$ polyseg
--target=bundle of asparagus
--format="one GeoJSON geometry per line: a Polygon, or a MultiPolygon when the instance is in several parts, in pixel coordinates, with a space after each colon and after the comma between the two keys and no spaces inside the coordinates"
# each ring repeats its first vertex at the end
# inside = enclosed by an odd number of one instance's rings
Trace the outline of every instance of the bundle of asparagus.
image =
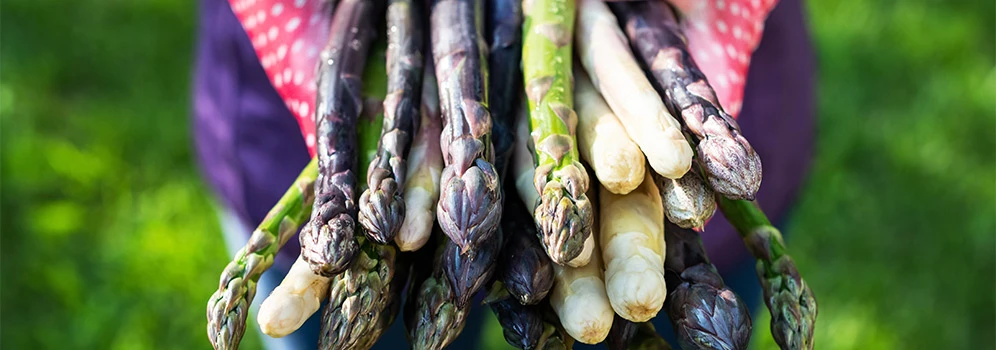
{"type": "Polygon", "coordinates": [[[757,262],[776,342],[784,349],[812,349],[816,300],[787,253],[780,235],[753,201],[761,180],[761,161],[720,102],[720,95],[690,56],[685,34],[712,18],[727,18],[677,1],[678,14],[664,2],[581,0],[341,0],[334,6],[306,6],[323,12],[316,23],[327,27],[314,90],[317,155],[224,271],[207,309],[209,338],[216,349],[237,349],[260,275],[271,266],[275,255],[300,227],[302,252],[281,284],[263,302],[256,318],[263,333],[278,338],[294,332],[328,300],[317,345],[323,349],[369,349],[402,310],[413,349],[441,349],[454,341],[466,324],[474,297],[483,292],[510,345],[523,349],[570,349],[575,341],[590,344],[605,342],[612,349],[670,349],[649,322],[663,311],[670,319],[681,348],[745,349],[752,325],[744,302],[726,286],[707,256],[698,234],[718,207],[739,232],[757,262]]]}

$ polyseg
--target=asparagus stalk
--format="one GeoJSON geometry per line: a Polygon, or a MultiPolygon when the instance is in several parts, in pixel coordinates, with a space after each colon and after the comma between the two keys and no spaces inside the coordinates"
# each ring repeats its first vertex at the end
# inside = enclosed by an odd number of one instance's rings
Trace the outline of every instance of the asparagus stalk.
{"type": "MultiPolygon", "coordinates": [[[[530,207],[535,206],[540,200],[533,181],[535,177],[535,168],[533,162],[533,152],[529,150],[529,142],[528,138],[523,137],[516,139],[515,152],[513,160],[513,167],[515,187],[523,204],[530,207]]],[[[585,240],[580,254],[572,260],[568,261],[564,265],[571,267],[579,267],[588,264],[594,247],[596,244],[594,238],[589,234],[585,240]]],[[[521,135],[527,134],[529,127],[527,121],[525,108],[520,108],[520,117],[517,121],[517,133],[521,135]]],[[[546,254],[550,256],[548,249],[546,254]]],[[[540,239],[544,238],[540,235],[540,239]]]]}
{"type": "Polygon", "coordinates": [[[493,130],[495,153],[495,164],[499,174],[503,175],[511,157],[515,136],[515,118],[520,97],[519,88],[521,74],[519,68],[521,61],[521,38],[522,15],[521,0],[486,0],[487,18],[486,24],[490,48],[488,56],[490,106],[493,118],[493,130]]]}
{"type": "Polygon", "coordinates": [[[523,71],[528,101],[530,122],[536,161],[534,185],[540,196],[540,201],[534,211],[534,216],[547,251],[555,263],[564,264],[578,256],[581,252],[591,224],[591,204],[585,194],[589,180],[584,167],[580,162],[575,137],[578,120],[573,108],[572,38],[575,8],[573,0],[537,0],[528,2],[525,9],[523,56],[523,71]]]}
{"type": "Polygon", "coordinates": [[[605,266],[606,291],[610,302],[616,313],[626,319],[635,322],[645,322],[654,317],[660,310],[665,302],[666,290],[664,267],[666,248],[664,231],[664,219],[660,194],[651,177],[645,175],[645,180],[638,188],[626,195],[613,194],[603,188],[600,193],[601,220],[599,241],[605,266]]]}
{"type": "Polygon", "coordinates": [[[316,111],[316,122],[318,134],[317,154],[319,173],[315,188],[315,204],[308,230],[303,230],[300,236],[303,259],[308,262],[315,273],[325,276],[331,276],[344,270],[359,248],[353,236],[357,209],[354,202],[356,147],[356,135],[355,124],[362,107],[360,94],[361,78],[370,45],[376,33],[372,19],[378,11],[379,2],[371,0],[343,0],[338,4],[330,25],[331,36],[322,54],[322,62],[319,66],[316,111]]]}
{"type": "Polygon", "coordinates": [[[771,313],[771,330],[775,340],[783,349],[813,349],[813,332],[818,311],[817,303],[811,289],[801,276],[794,262],[788,254],[782,237],[778,229],[773,227],[761,209],[754,202],[720,197],[717,200],[720,209],[731,224],[737,229],[748,249],[757,260],[757,272],[762,288],[766,304],[771,313]]]}
{"type": "Polygon", "coordinates": [[[322,327],[318,345],[318,349],[369,349],[388,327],[393,317],[390,312],[397,292],[393,289],[403,287],[395,282],[397,249],[391,245],[382,245],[363,237],[358,237],[361,243],[359,252],[356,259],[346,271],[332,278],[328,304],[325,309],[322,319],[322,327]]]}
{"type": "Polygon", "coordinates": [[[535,225],[528,211],[517,198],[512,198],[505,203],[505,214],[502,220],[502,228],[509,237],[503,250],[499,262],[499,276],[506,289],[519,303],[526,305],[537,304],[545,298],[553,286],[553,266],[537,240],[535,225]]]}
{"type": "MultiPolygon", "coordinates": [[[[439,237],[439,243],[435,251],[432,267],[422,270],[418,279],[409,286],[409,299],[406,307],[405,318],[409,339],[413,349],[442,349],[454,340],[464,328],[469,307],[458,304],[455,293],[443,270],[442,262],[447,243],[446,239],[439,237]]],[[[440,228],[436,227],[437,234],[443,236],[440,228]]]]}
{"type": "Polygon", "coordinates": [[[397,234],[404,219],[405,205],[401,186],[405,183],[407,170],[406,158],[413,135],[418,126],[423,72],[423,46],[422,1],[404,0],[391,0],[387,10],[388,40],[387,60],[388,80],[388,95],[384,102],[384,121],[376,159],[370,164],[367,176],[368,189],[359,198],[359,220],[371,238],[379,243],[389,243],[397,234]]]}
{"type": "Polygon", "coordinates": [[[669,179],[654,174],[654,180],[660,190],[664,205],[664,213],[668,220],[683,228],[691,228],[702,229],[715,212],[716,208],[716,202],[712,189],[707,186],[698,175],[697,171],[693,169],[679,179],[669,179]]]}
{"type": "Polygon", "coordinates": [[[595,87],[599,91],[627,131],[630,138],[638,144],[646,156],[651,167],[659,174],[669,178],[679,178],[690,169],[693,153],[682,133],[680,125],[671,115],[633,57],[624,34],[620,31],[615,17],[601,0],[579,0],[578,23],[575,39],[581,61],[595,87]]]}
{"type": "Polygon", "coordinates": [[[746,349],[749,343],[752,325],[749,312],[745,303],[725,285],[717,270],[709,261],[699,235],[695,231],[667,222],[665,229],[666,236],[669,243],[665,267],[670,288],[669,297],[665,303],[665,308],[670,319],[679,343],[684,348],[711,349],[746,349]]]}
{"type": "MultiPolygon", "coordinates": [[[[554,287],[549,297],[549,302],[567,333],[573,338],[585,344],[595,344],[604,340],[609,333],[613,320],[614,313],[607,295],[600,250],[596,245],[592,254],[590,263],[576,268],[554,265],[555,277],[554,287]]],[[[592,228],[591,236],[598,238],[597,222],[592,228]]],[[[589,194],[594,197],[596,189],[589,189],[589,194]]]]}
{"type": "Polygon", "coordinates": [[[214,349],[236,349],[244,334],[247,315],[254,296],[259,278],[273,263],[274,257],[282,246],[294,235],[310,213],[314,197],[311,196],[318,172],[317,160],[313,159],[306,167],[251,235],[248,242],[236,255],[222,273],[217,291],[210,297],[207,306],[207,333],[214,349]]]}
{"type": "Polygon", "coordinates": [[[414,251],[419,249],[429,240],[435,220],[435,208],[439,198],[440,184],[440,175],[442,168],[442,159],[440,147],[440,131],[441,125],[438,95],[434,70],[431,59],[427,61],[424,74],[419,129],[408,156],[411,165],[407,170],[404,194],[405,206],[405,217],[395,241],[401,251],[414,251]]]}
{"type": "MultiPolygon", "coordinates": [[[[602,187],[615,194],[626,194],[638,187],[644,180],[646,158],[636,143],[632,141],[619,120],[585,74],[576,74],[575,79],[575,100],[579,118],[578,139],[580,155],[590,165],[602,187]]],[[[582,71],[582,67],[576,67],[576,71],[582,71]]]]}
{"type": "Polygon", "coordinates": [[[441,138],[441,144],[445,166],[441,175],[441,195],[437,207],[437,219],[445,234],[467,252],[494,234],[501,214],[501,190],[497,171],[493,165],[494,151],[490,138],[492,120],[488,109],[486,48],[483,36],[483,6],[481,1],[461,0],[433,0],[431,15],[432,47],[440,93],[440,101],[444,123],[441,138]]]}
{"type": "Polygon", "coordinates": [[[715,92],[690,55],[675,16],[668,4],[661,2],[618,2],[611,5],[616,14],[625,25],[625,29],[633,49],[654,78],[668,108],[672,114],[681,116],[687,129],[691,132],[698,156],[697,160],[702,166],[712,187],[719,193],[730,198],[753,200],[761,182],[762,168],[760,158],[742,134],[736,122],[720,105],[715,92]]]}

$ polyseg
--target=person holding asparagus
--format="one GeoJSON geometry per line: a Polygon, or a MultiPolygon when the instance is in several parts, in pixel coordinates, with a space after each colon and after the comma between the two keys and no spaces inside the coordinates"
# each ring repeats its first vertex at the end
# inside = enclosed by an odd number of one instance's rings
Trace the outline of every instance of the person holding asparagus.
{"type": "MultiPolygon", "coordinates": [[[[671,188],[695,188],[680,181],[690,174],[695,174],[719,192],[735,198],[758,198],[761,207],[776,209],[768,213],[778,220],[782,217],[807,163],[811,120],[808,116],[811,100],[808,96],[811,66],[806,38],[803,33],[798,1],[783,0],[766,21],[776,35],[764,35],[766,41],[753,56],[750,79],[746,85],[748,93],[743,101],[728,102],[728,96],[737,96],[731,90],[744,89],[743,81],[731,84],[730,75],[711,75],[713,64],[703,64],[701,68],[717,96],[707,101],[717,103],[717,109],[729,115],[730,119],[720,114],[718,120],[726,121],[738,118],[736,123],[727,122],[729,134],[751,140],[748,146],[765,161],[765,185],[757,189],[750,178],[745,186],[720,186],[735,181],[724,169],[712,168],[691,162],[693,145],[683,144],[688,147],[687,158],[682,147],[686,131],[693,137],[715,137],[704,131],[698,134],[687,125],[692,119],[685,118],[681,111],[699,108],[679,102],[668,102],[667,94],[656,91],[661,83],[654,74],[646,75],[641,69],[649,69],[637,50],[631,51],[625,16],[613,11],[599,0],[559,1],[534,0],[523,3],[527,23],[523,27],[523,80],[519,90],[524,90],[527,98],[531,130],[519,134],[516,143],[521,139],[531,142],[525,148],[531,152],[528,161],[530,175],[524,176],[525,172],[511,172],[504,177],[511,179],[524,178],[537,199],[527,205],[540,204],[540,208],[553,216],[542,213],[535,218],[540,224],[539,238],[545,238],[546,250],[564,282],[570,284],[577,276],[563,273],[569,269],[581,269],[592,263],[587,275],[596,276],[601,269],[602,284],[607,283],[603,249],[599,249],[598,240],[590,239],[595,206],[606,205],[585,194],[602,183],[605,198],[615,195],[623,198],[642,184],[665,190],[657,195],[664,211],[668,202],[692,204],[661,213],[661,221],[665,217],[678,221],[681,226],[705,227],[701,234],[706,247],[727,285],[751,307],[757,303],[757,278],[754,274],[754,258],[729,248],[743,246],[730,244],[729,236],[732,231],[720,215],[706,224],[712,211],[707,201],[689,201],[679,196],[668,200],[668,195],[677,192],[671,188]],[[605,73],[621,67],[636,68],[628,76],[651,90],[659,99],[657,103],[647,98],[645,104],[655,106],[656,136],[680,134],[681,142],[675,137],[641,138],[638,120],[643,116],[635,115],[609,93],[626,82],[607,79],[605,73]],[[610,139],[619,139],[624,145],[618,154],[630,154],[624,164],[641,164],[640,157],[646,157],[647,165],[642,171],[621,172],[604,158],[617,152],[605,150],[610,139]],[[654,152],[663,149],[646,146],[656,142],[674,140],[670,158],[654,152]],[[593,35],[605,31],[593,30],[590,23],[611,24],[618,33],[608,36],[593,35]],[[776,104],[760,103],[766,96],[782,96],[776,104]],[[600,50],[610,40],[618,40],[612,46],[623,50],[600,50]],[[581,64],[575,69],[572,55],[577,55],[581,64]],[[784,76],[786,79],[765,79],[764,76],[784,76]],[[764,137],[766,133],[774,133],[780,137],[764,137]],[[638,179],[633,174],[651,174],[638,179]],[[544,56],[552,59],[529,59],[544,56]],[[585,95],[583,103],[576,100],[585,95]],[[588,21],[600,18],[608,20],[588,21]]],[[[445,72],[436,71],[438,94],[448,99],[440,105],[445,122],[437,124],[455,140],[475,141],[458,145],[432,146],[433,137],[421,137],[421,132],[433,133],[433,123],[426,123],[425,113],[413,117],[410,110],[395,110],[394,121],[384,123],[385,138],[393,140],[378,151],[376,139],[372,150],[365,150],[358,141],[352,151],[353,165],[343,168],[360,173],[359,168],[385,170],[374,178],[353,176],[351,200],[360,204],[360,208],[344,207],[346,216],[352,219],[353,233],[365,234],[361,227],[368,226],[380,232],[371,234],[388,243],[394,242],[403,250],[416,250],[427,242],[432,222],[408,222],[407,217],[426,217],[427,208],[431,208],[428,217],[440,216],[435,204],[448,211],[440,221],[449,226],[449,233],[461,234],[453,242],[461,253],[473,252],[472,246],[486,241],[494,236],[501,216],[501,173],[494,162],[499,160],[494,153],[500,151],[500,142],[491,139],[489,130],[477,126],[498,125],[498,118],[507,118],[516,107],[504,102],[502,106],[490,106],[489,101],[513,101],[518,97],[510,96],[505,87],[518,84],[514,81],[498,83],[489,80],[488,65],[496,65],[489,55],[486,39],[504,37],[490,33],[491,13],[486,10],[503,8],[489,1],[487,6],[477,4],[461,7],[474,1],[435,1],[423,11],[427,17],[440,4],[454,5],[443,12],[447,15],[471,16],[469,21],[441,21],[422,29],[427,39],[433,34],[441,34],[439,40],[451,46],[421,48],[423,56],[431,56],[438,48],[446,68],[445,72]],[[440,195],[452,180],[440,181],[440,164],[462,166],[449,179],[459,179],[467,184],[477,183],[468,175],[494,173],[494,185],[483,186],[485,197],[481,202],[455,201],[453,195],[440,195]],[[362,186],[365,182],[377,183],[378,200],[361,201],[362,186]],[[403,208],[404,215],[396,216],[399,200],[415,204],[413,210],[422,210],[420,215],[403,208]],[[372,166],[370,160],[363,160],[363,152],[381,156],[381,161],[372,166]],[[455,64],[468,56],[478,68],[455,64]],[[483,122],[489,110],[497,114],[494,121],[483,122]],[[444,158],[433,151],[442,153],[451,152],[449,160],[433,163],[444,158]],[[460,152],[479,148],[462,146],[480,143],[480,152],[460,152]],[[417,177],[409,174],[428,174],[423,180],[408,182],[417,177]],[[460,207],[467,203],[484,203],[476,208],[460,207]],[[455,33],[439,33],[462,25],[455,33]],[[450,112],[463,111],[463,115],[446,115],[448,108],[450,112]],[[404,146],[406,136],[412,146],[404,146]],[[360,213],[365,208],[369,209],[369,214],[360,213]],[[495,99],[489,94],[502,94],[495,99]],[[468,41],[466,35],[477,36],[468,41]],[[455,74],[451,68],[461,68],[455,74]],[[400,135],[407,129],[410,135],[400,135]],[[498,213],[492,222],[492,213],[498,213]],[[463,163],[474,165],[465,168],[463,163]],[[462,163],[452,161],[458,158],[462,163]]],[[[358,35],[359,39],[370,34],[348,30],[327,31],[335,13],[334,8],[367,1],[302,1],[301,7],[284,6],[280,15],[269,1],[259,1],[255,6],[267,6],[268,19],[287,28],[292,14],[307,14],[306,18],[317,18],[300,24],[301,29],[278,33],[277,39],[270,39],[272,46],[262,45],[254,29],[247,25],[244,6],[230,8],[221,0],[203,0],[205,13],[222,14],[210,18],[225,17],[229,31],[222,34],[216,26],[202,28],[208,47],[219,47],[218,43],[226,40],[237,44],[241,60],[220,59],[216,50],[200,50],[198,83],[195,91],[204,98],[196,99],[195,115],[199,133],[197,138],[199,155],[209,181],[225,203],[224,215],[230,242],[245,241],[238,236],[262,221],[268,209],[288,187],[307,162],[307,150],[315,151],[322,144],[320,135],[314,133],[316,100],[298,97],[306,94],[308,86],[316,86],[309,70],[313,69],[317,56],[307,57],[311,47],[323,45],[330,36],[358,35]],[[225,89],[257,94],[249,107],[226,110],[218,107],[232,104],[220,91],[225,89]],[[245,83],[225,85],[226,80],[207,77],[227,69],[240,75],[245,83]],[[229,134],[244,142],[231,142],[225,138],[224,127],[233,128],[236,124],[244,132],[229,134]],[[251,162],[234,164],[227,159],[255,159],[251,162]],[[312,36],[311,28],[317,26],[327,28],[312,36]],[[297,115],[301,130],[299,134],[292,115],[297,115]],[[302,39],[304,44],[295,49],[295,39],[302,39]],[[286,41],[284,55],[279,55],[281,44],[286,41]],[[285,67],[290,69],[287,79],[282,72],[285,67]],[[281,69],[280,74],[269,73],[274,69],[281,69]],[[296,79],[297,72],[301,72],[301,79],[296,79]],[[310,123],[302,114],[310,116],[310,123]]],[[[267,245],[252,243],[234,261],[236,269],[227,270],[219,288],[220,295],[248,297],[241,299],[220,299],[212,297],[211,305],[224,306],[214,319],[221,321],[215,325],[233,325],[253,310],[250,306],[270,295],[280,278],[290,270],[295,271],[289,278],[321,282],[334,279],[340,268],[334,257],[323,256],[327,251],[310,249],[325,259],[316,271],[305,259],[294,269],[290,268],[295,257],[301,255],[297,238],[285,241],[284,224],[279,231],[265,230],[260,232],[281,232],[267,245]],[[268,265],[242,265],[247,261],[254,264],[257,255],[269,258],[275,267],[264,274],[268,265]],[[248,279],[247,288],[242,290],[239,283],[248,279]],[[287,242],[287,248],[279,249],[283,242],[287,242]],[[253,299],[254,291],[261,297],[253,299]]],[[[263,329],[276,336],[288,333],[288,328],[297,328],[284,338],[295,348],[310,348],[317,344],[319,325],[315,320],[322,317],[320,295],[327,294],[328,290],[294,287],[289,284],[272,295],[277,302],[285,298],[299,298],[301,313],[288,321],[292,326],[263,329]]],[[[815,305],[802,303],[798,309],[782,308],[786,313],[775,315],[778,323],[776,338],[781,343],[807,347],[811,329],[804,325],[790,324],[786,315],[804,315],[807,320],[815,316],[815,305]]],[[[449,340],[454,347],[473,347],[479,326],[474,314],[481,314],[477,304],[472,301],[461,334],[449,340]]],[[[725,18],[714,9],[715,2],[707,1],[703,9],[691,9],[682,0],[673,3],[688,23],[705,19],[714,25],[716,20],[725,18]]],[[[786,265],[787,255],[771,255],[755,246],[750,247],[763,266],[764,276],[773,276],[795,268],[786,265]]],[[[369,113],[377,114],[383,100],[368,100],[368,86],[372,86],[370,79],[362,79],[363,94],[354,91],[360,102],[353,105],[359,111],[357,118],[369,113]]],[[[361,23],[378,31],[378,37],[387,34],[385,8],[394,2],[382,1],[369,1],[377,10],[372,23],[361,23]]],[[[765,291],[771,295],[795,295],[804,301],[811,299],[811,291],[766,282],[765,291]]],[[[576,327],[564,329],[565,333],[585,342],[592,342],[606,338],[609,321],[592,334],[576,327]]],[[[241,330],[227,326],[219,326],[216,339],[231,339],[226,343],[214,342],[221,348],[237,347],[236,335],[241,335],[241,330]]],[[[697,59],[702,52],[695,49],[709,44],[691,39],[704,37],[690,27],[679,26],[689,34],[688,50],[692,59],[697,59]]],[[[389,343],[390,339],[404,339],[399,322],[395,322],[395,328],[386,330],[381,342],[372,346],[392,348],[405,345],[389,343]]],[[[679,344],[669,334],[671,325],[660,323],[662,317],[651,319],[653,326],[641,324],[639,330],[655,329],[673,344],[679,344]]],[[[775,231],[748,228],[743,228],[746,237],[765,237],[773,242],[781,242],[775,231]]],[[[753,215],[738,202],[731,205],[720,198],[721,208],[732,215],[753,215]]],[[[572,296],[562,292],[554,292],[564,316],[573,315],[563,307],[572,296]]],[[[401,93],[410,102],[409,88],[425,86],[419,82],[408,81],[401,93]]],[[[363,139],[362,132],[336,127],[336,133],[354,133],[354,138],[363,139]]],[[[373,66],[387,67],[385,62],[372,63],[375,54],[371,52],[366,69],[373,66]]],[[[446,303],[457,303],[471,300],[472,296],[452,297],[446,303]]],[[[480,195],[466,186],[454,193],[462,195],[480,195]]],[[[613,314],[612,295],[605,294],[604,303],[613,314]]],[[[315,196],[303,196],[299,198],[304,204],[316,200],[315,196]]],[[[691,84],[682,85],[683,91],[693,91],[694,79],[691,84]]],[[[389,90],[382,82],[378,91],[381,96],[389,90]]],[[[442,274],[437,281],[447,280],[443,285],[453,283],[442,274]]],[[[275,339],[266,337],[266,344],[276,344],[275,339]]],[[[654,191],[640,190],[639,194],[644,196],[654,191]]],[[[377,125],[373,134],[380,134],[381,125],[377,125]]],[[[644,234],[657,235],[656,231],[648,229],[644,234]]],[[[305,228],[305,236],[317,234],[305,228]]],[[[413,33],[417,31],[402,30],[393,33],[413,33]]],[[[269,319],[261,318],[260,322],[270,325],[269,319]]],[[[318,176],[328,175],[328,171],[319,171],[318,176]]],[[[335,123],[340,119],[332,118],[325,121],[335,123]]],[[[423,74],[407,74],[421,79],[423,74]]],[[[759,239],[745,238],[751,244],[759,239]]],[[[690,189],[681,193],[700,193],[690,189]]],[[[724,36],[718,35],[713,40],[723,40],[724,36]]],[[[342,260],[355,261],[347,256],[342,260]]],[[[377,255],[364,252],[367,257],[377,255]]],[[[568,336],[564,342],[573,342],[568,336]]],[[[660,259],[666,258],[662,250],[660,259]]],[[[426,104],[424,98],[417,101],[426,104]]],[[[344,145],[350,143],[347,136],[344,145]]],[[[333,339],[323,335],[324,340],[333,339]]],[[[487,175],[481,178],[490,181],[487,175]]],[[[303,212],[294,215],[309,215],[303,212]]]]}

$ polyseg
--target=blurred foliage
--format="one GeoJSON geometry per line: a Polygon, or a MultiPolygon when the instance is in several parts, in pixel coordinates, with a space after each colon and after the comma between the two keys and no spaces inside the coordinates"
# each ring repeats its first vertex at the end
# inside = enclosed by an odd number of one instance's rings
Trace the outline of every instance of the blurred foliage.
{"type": "MultiPolygon", "coordinates": [[[[2,204],[0,259],[1,348],[131,349],[140,348],[205,348],[204,307],[226,259],[215,210],[193,162],[189,129],[189,81],[196,2],[186,1],[70,1],[5,0],[0,7],[0,129],[2,204]]],[[[821,304],[816,338],[820,349],[958,349],[993,348],[996,209],[996,76],[994,3],[990,1],[901,1],[817,0],[807,4],[819,61],[819,141],[811,178],[787,228],[790,249],[821,304]]],[[[773,349],[765,312],[756,320],[755,348],[773,349]]],[[[243,348],[259,348],[259,338],[250,331],[243,348]]],[[[491,344],[501,343],[500,330],[486,329],[491,344]]]]}

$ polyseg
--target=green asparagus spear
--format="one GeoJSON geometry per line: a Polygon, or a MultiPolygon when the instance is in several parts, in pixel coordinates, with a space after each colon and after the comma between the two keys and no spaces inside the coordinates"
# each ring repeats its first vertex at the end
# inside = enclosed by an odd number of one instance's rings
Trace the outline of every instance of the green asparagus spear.
{"type": "Polygon", "coordinates": [[[489,76],[489,98],[493,121],[493,139],[495,150],[495,165],[500,175],[504,175],[513,150],[515,134],[515,119],[520,101],[520,85],[521,41],[522,15],[521,0],[487,0],[487,30],[490,47],[488,56],[489,76]]]}
{"type": "Polygon", "coordinates": [[[621,2],[610,4],[624,26],[634,52],[655,79],[657,88],[670,112],[674,115],[682,117],[684,126],[691,132],[697,152],[696,158],[706,172],[707,178],[714,190],[730,198],[753,200],[761,182],[762,168],[760,158],[742,134],[735,120],[723,110],[705,76],[692,59],[675,16],[669,5],[663,2],[621,2]]]}
{"type": "Polygon", "coordinates": [[[690,229],[682,228],[670,222],[666,222],[665,233],[668,244],[665,265],[667,282],[669,287],[669,295],[665,302],[665,309],[670,319],[679,343],[683,348],[732,350],[737,349],[746,349],[749,343],[752,327],[749,311],[745,303],[725,285],[717,270],[709,261],[698,233],[690,229]]]}
{"type": "Polygon", "coordinates": [[[395,280],[397,249],[392,245],[381,245],[357,234],[360,243],[360,250],[354,262],[350,264],[348,269],[332,278],[328,302],[322,318],[322,326],[318,349],[369,349],[387,328],[393,318],[391,311],[397,291],[393,289],[401,287],[395,280]]]}
{"type": "Polygon", "coordinates": [[[388,96],[384,101],[384,121],[376,159],[370,164],[367,179],[368,188],[359,198],[359,221],[365,227],[370,238],[382,244],[389,242],[396,236],[404,219],[405,212],[403,190],[407,168],[406,160],[413,136],[420,120],[419,112],[421,97],[423,62],[422,51],[424,46],[423,41],[422,1],[392,0],[387,10],[388,42],[387,64],[388,70],[388,96]]]}
{"type": "Polygon", "coordinates": [[[482,1],[466,0],[433,0],[431,12],[431,28],[432,46],[444,123],[441,138],[441,145],[445,166],[441,176],[441,191],[437,209],[437,219],[445,234],[458,244],[463,252],[468,252],[495,233],[501,213],[501,190],[497,170],[492,164],[494,151],[491,139],[492,122],[488,106],[487,48],[484,43],[483,26],[484,17],[482,1]]]}
{"type": "Polygon", "coordinates": [[[207,305],[207,333],[214,349],[236,349],[244,334],[247,315],[254,296],[259,278],[273,263],[275,254],[296,232],[309,215],[314,201],[313,188],[318,171],[317,162],[314,158],[271,210],[252,234],[248,242],[227,266],[221,276],[218,289],[210,298],[207,305]]]}
{"type": "Polygon", "coordinates": [[[376,34],[373,20],[379,12],[380,2],[373,0],[343,0],[337,6],[330,25],[330,36],[319,66],[316,108],[316,122],[318,137],[317,154],[319,173],[315,188],[315,202],[309,229],[303,230],[300,236],[302,258],[309,263],[316,274],[331,276],[344,270],[359,247],[353,237],[357,210],[354,202],[356,149],[356,120],[361,109],[361,79],[370,45],[376,34]]]}
{"type": "Polygon", "coordinates": [[[783,349],[812,349],[814,345],[813,340],[813,333],[818,310],[813,292],[802,278],[794,262],[788,254],[782,237],[778,229],[773,227],[763,211],[753,202],[742,200],[733,200],[719,196],[717,200],[720,209],[729,222],[737,229],[748,249],[757,260],[757,272],[762,288],[766,305],[771,313],[771,330],[775,340],[783,349]]]}
{"type": "MultiPolygon", "coordinates": [[[[409,339],[413,349],[442,349],[455,339],[464,328],[469,307],[458,304],[452,287],[443,270],[442,261],[448,240],[444,237],[436,237],[437,241],[432,267],[419,272],[424,276],[420,283],[414,283],[409,286],[409,299],[406,307],[405,318],[409,339]]],[[[434,235],[443,236],[441,230],[437,225],[434,235]]]]}
{"type": "Polygon", "coordinates": [[[586,195],[589,179],[584,167],[580,162],[575,135],[578,119],[573,107],[572,54],[575,5],[573,0],[534,0],[526,3],[523,39],[523,75],[528,99],[530,122],[536,159],[534,185],[540,196],[540,201],[533,212],[547,251],[553,261],[559,264],[564,264],[581,254],[584,242],[590,234],[592,207],[586,195]]]}

